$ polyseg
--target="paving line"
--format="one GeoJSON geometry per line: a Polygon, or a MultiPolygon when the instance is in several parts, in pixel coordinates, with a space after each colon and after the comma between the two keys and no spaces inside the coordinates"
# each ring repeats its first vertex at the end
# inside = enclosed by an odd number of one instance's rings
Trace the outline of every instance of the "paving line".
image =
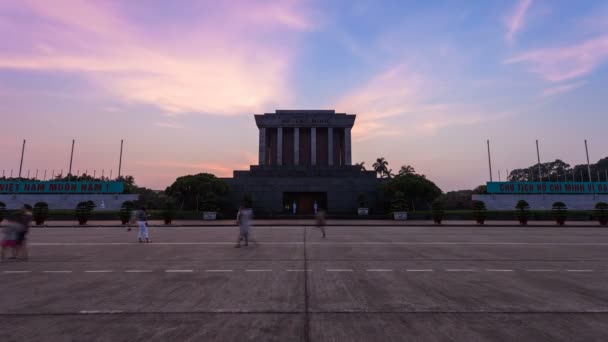
{"type": "Polygon", "coordinates": [[[118,310],[82,310],[78,312],[80,313],[78,314],[112,314],[121,313],[124,311],[118,310]]]}
{"type": "Polygon", "coordinates": [[[531,272],[555,272],[559,270],[555,269],[527,269],[524,271],[531,272]]]}
{"type": "Polygon", "coordinates": [[[353,269],[326,269],[327,272],[353,272],[353,269]]]}
{"type": "Polygon", "coordinates": [[[272,272],[272,269],[247,269],[244,271],[249,272],[272,272]]]}
{"type": "Polygon", "coordinates": [[[568,269],[564,271],[568,272],[592,272],[595,270],[589,269],[568,269]]]}
{"type": "Polygon", "coordinates": [[[312,272],[312,270],[308,269],[307,270],[301,269],[287,269],[284,271],[289,272],[312,272]]]}
{"type": "Polygon", "coordinates": [[[13,271],[8,270],[4,271],[3,272],[3,273],[12,274],[19,274],[30,273],[33,271],[25,270],[17,270],[13,271]]]}
{"type": "Polygon", "coordinates": [[[154,271],[151,270],[125,270],[125,273],[150,273],[154,271]]]}
{"type": "Polygon", "coordinates": [[[406,269],[406,272],[432,272],[435,270],[433,269],[406,269]]]}
{"type": "Polygon", "coordinates": [[[233,272],[233,270],[231,269],[208,269],[210,270],[205,270],[205,272],[233,272]]]}
{"type": "Polygon", "coordinates": [[[111,273],[114,271],[112,270],[86,270],[83,272],[88,273],[111,273]]]}
{"type": "MultiPolygon", "coordinates": [[[[306,243],[312,245],[508,245],[553,246],[608,246],[608,243],[579,243],[557,242],[446,242],[436,241],[434,242],[312,242],[306,243]]],[[[136,242],[98,242],[66,243],[41,242],[30,243],[31,246],[92,246],[123,245],[140,245],[136,242]]],[[[233,245],[235,242],[155,242],[151,245],[233,245]]],[[[283,242],[271,241],[264,242],[259,240],[256,244],[263,245],[303,245],[303,242],[299,242],[287,241],[283,242]]]]}
{"type": "Polygon", "coordinates": [[[193,271],[194,270],[178,269],[168,269],[170,270],[165,270],[166,273],[192,273],[193,271]]]}
{"type": "Polygon", "coordinates": [[[52,270],[48,271],[43,271],[43,273],[71,273],[74,271],[68,270],[52,270]]]}
{"type": "Polygon", "coordinates": [[[513,272],[513,270],[511,269],[487,269],[484,271],[491,272],[513,272]]]}
{"type": "Polygon", "coordinates": [[[370,272],[391,272],[394,270],[390,269],[368,269],[365,271],[370,272]]]}
{"type": "Polygon", "coordinates": [[[477,272],[477,270],[473,269],[445,269],[446,272],[477,272]]]}

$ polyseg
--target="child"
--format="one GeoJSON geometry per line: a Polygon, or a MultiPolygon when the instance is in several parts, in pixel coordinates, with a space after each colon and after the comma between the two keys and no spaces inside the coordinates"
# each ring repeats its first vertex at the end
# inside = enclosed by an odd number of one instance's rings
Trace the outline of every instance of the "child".
{"type": "Polygon", "coordinates": [[[17,239],[17,235],[19,226],[16,222],[9,222],[9,224],[5,227],[3,232],[4,234],[3,239],[1,243],[0,258],[0,262],[4,261],[6,252],[9,247],[12,251],[13,259],[16,254],[17,239]]]}

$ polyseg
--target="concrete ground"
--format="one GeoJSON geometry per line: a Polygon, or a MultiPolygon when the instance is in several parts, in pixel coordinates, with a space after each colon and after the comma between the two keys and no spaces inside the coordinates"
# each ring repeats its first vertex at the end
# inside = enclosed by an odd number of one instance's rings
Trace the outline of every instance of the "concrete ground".
{"type": "Polygon", "coordinates": [[[388,227],[328,227],[328,237],[323,239],[318,229],[311,226],[273,227],[255,226],[252,233],[254,241],[247,247],[235,249],[236,227],[151,227],[152,244],[136,244],[136,232],[118,228],[33,228],[30,235],[30,260],[0,263],[0,329],[3,341],[399,341],[604,341],[608,333],[608,230],[596,228],[514,227],[388,227]]]}

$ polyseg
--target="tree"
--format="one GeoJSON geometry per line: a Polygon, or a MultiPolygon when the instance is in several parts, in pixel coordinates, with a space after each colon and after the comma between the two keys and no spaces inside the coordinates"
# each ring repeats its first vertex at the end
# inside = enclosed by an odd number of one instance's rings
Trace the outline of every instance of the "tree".
{"type": "Polygon", "coordinates": [[[360,170],[361,172],[366,171],[365,162],[363,161],[364,162],[356,163],[355,162],[355,166],[357,166],[360,170]]]}
{"type": "Polygon", "coordinates": [[[398,175],[391,179],[386,180],[381,186],[382,191],[383,191],[391,197],[394,197],[397,192],[401,192],[409,203],[414,203],[418,201],[424,201],[427,205],[441,195],[442,191],[436,184],[429,180],[424,175],[412,174],[401,174],[403,175],[398,175]]]}
{"type": "Polygon", "coordinates": [[[176,179],[176,181],[170,186],[166,188],[165,193],[174,198],[181,204],[181,208],[185,210],[199,210],[200,208],[199,204],[203,195],[211,192],[218,196],[224,195],[228,190],[227,184],[222,180],[211,174],[203,173],[198,174],[183,176],[176,179]]]}
{"type": "Polygon", "coordinates": [[[381,178],[390,178],[386,175],[390,174],[388,168],[389,163],[386,161],[384,157],[381,157],[377,158],[375,163],[372,166],[376,172],[380,177],[381,178]]]}
{"type": "Polygon", "coordinates": [[[414,167],[413,167],[409,165],[402,165],[398,173],[398,175],[410,174],[414,174],[416,173],[414,167]]]}

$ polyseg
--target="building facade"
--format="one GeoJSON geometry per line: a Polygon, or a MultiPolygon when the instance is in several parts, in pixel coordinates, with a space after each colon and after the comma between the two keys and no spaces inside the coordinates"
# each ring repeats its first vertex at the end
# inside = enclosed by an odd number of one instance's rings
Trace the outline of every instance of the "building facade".
{"type": "Polygon", "coordinates": [[[352,165],[352,150],[351,131],[357,116],[352,114],[337,113],[333,110],[277,110],[276,112],[255,115],[255,121],[259,131],[258,165],[252,165],[248,171],[234,171],[233,178],[225,179],[230,187],[230,201],[233,207],[237,207],[246,196],[252,199],[254,212],[259,216],[272,216],[293,215],[295,203],[295,215],[309,215],[314,213],[314,208],[323,209],[334,215],[344,215],[355,214],[363,199],[365,207],[375,208],[377,201],[377,188],[380,182],[374,171],[361,171],[359,167],[352,165]]]}

